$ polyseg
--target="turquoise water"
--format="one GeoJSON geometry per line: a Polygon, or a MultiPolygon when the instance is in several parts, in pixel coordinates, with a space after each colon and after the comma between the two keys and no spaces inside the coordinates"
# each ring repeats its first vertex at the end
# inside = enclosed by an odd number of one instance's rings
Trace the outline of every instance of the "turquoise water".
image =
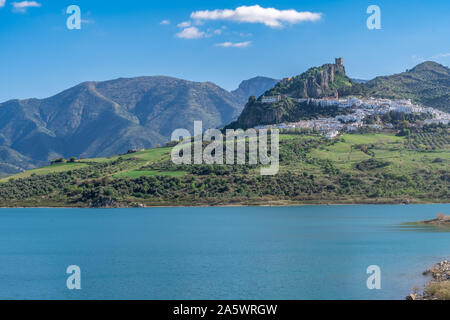
{"type": "Polygon", "coordinates": [[[450,213],[450,204],[440,205],[392,205],[269,207],[112,209],[0,209],[0,298],[5,299],[403,299],[414,285],[423,285],[427,279],[421,273],[430,265],[442,259],[450,257],[450,233],[431,228],[408,228],[399,226],[400,223],[434,217],[439,212],[450,213]],[[82,273],[82,290],[69,291],[66,286],[66,268],[70,265],[79,265],[82,273]],[[366,270],[369,265],[379,265],[382,272],[382,290],[368,290],[366,286],[366,270]]]}

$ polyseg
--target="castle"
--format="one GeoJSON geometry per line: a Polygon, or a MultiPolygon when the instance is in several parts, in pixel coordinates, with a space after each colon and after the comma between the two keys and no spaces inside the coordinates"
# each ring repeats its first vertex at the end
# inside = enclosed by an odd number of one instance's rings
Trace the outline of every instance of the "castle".
{"type": "Polygon", "coordinates": [[[343,59],[341,56],[340,58],[336,58],[335,60],[335,64],[339,66],[343,66],[344,65],[343,60],[343,59]]]}

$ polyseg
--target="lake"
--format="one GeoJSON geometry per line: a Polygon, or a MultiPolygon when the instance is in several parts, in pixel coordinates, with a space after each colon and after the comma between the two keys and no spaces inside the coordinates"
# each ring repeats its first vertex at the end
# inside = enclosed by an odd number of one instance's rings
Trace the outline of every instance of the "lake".
{"type": "Polygon", "coordinates": [[[428,280],[421,273],[434,263],[450,257],[450,234],[434,228],[404,227],[401,223],[432,218],[439,212],[450,213],[450,204],[433,205],[366,205],[344,206],[256,207],[198,208],[92,209],[0,209],[0,299],[403,299],[415,285],[422,286],[428,280]],[[81,269],[81,290],[68,290],[66,286],[66,267],[77,264],[81,269]],[[366,284],[368,276],[366,270],[369,265],[378,265],[381,269],[381,290],[368,290],[366,284]]]}

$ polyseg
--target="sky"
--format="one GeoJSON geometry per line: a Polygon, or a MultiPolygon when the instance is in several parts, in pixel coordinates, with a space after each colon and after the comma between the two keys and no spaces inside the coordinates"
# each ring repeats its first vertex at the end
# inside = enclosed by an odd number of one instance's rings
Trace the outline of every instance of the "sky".
{"type": "Polygon", "coordinates": [[[302,73],[310,67],[333,62],[335,57],[343,57],[348,75],[354,78],[365,79],[402,72],[426,60],[431,60],[450,66],[450,1],[446,0],[371,0],[318,0],[226,1],[200,0],[192,1],[166,0],[162,1],[50,0],[23,1],[0,0],[0,103],[10,99],[41,98],[50,96],[84,81],[101,81],[124,77],[164,75],[195,81],[211,81],[228,90],[234,90],[241,81],[256,76],[266,76],[279,79],[302,73]],[[78,5],[81,13],[81,29],[68,29],[66,21],[71,16],[65,12],[70,5],[78,5]],[[381,29],[368,29],[366,21],[372,15],[367,13],[369,5],[378,5],[381,13],[381,29]]]}

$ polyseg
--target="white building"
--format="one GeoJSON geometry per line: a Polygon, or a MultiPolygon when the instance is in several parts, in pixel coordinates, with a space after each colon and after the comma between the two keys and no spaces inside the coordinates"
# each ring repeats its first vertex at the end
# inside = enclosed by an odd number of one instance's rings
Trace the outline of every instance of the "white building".
{"type": "Polygon", "coordinates": [[[449,120],[447,119],[426,119],[424,122],[424,124],[428,125],[435,124],[443,124],[447,125],[449,124],[449,120]]]}
{"type": "Polygon", "coordinates": [[[412,106],[400,105],[402,106],[397,106],[394,110],[394,111],[402,113],[411,113],[413,112],[413,108],[412,106]]]}
{"type": "Polygon", "coordinates": [[[279,95],[275,96],[263,96],[261,100],[263,102],[261,103],[265,103],[269,104],[272,103],[276,103],[280,101],[281,100],[281,96],[279,95]]]}
{"type": "Polygon", "coordinates": [[[333,130],[326,133],[326,138],[329,139],[335,138],[337,135],[338,137],[339,131],[335,130],[333,130]]]}

